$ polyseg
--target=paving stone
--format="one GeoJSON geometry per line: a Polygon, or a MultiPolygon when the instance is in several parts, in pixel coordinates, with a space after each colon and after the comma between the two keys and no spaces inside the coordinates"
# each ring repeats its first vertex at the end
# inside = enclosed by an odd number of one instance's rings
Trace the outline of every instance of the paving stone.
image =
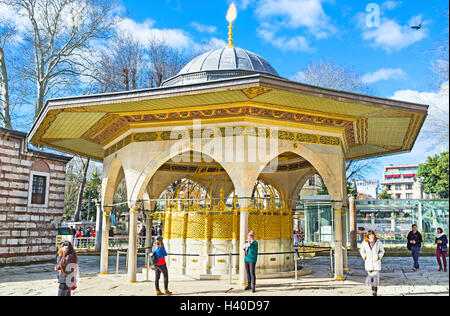
{"type": "MultiPolygon", "coordinates": [[[[330,275],[329,258],[323,257],[306,260],[307,266],[313,268],[313,274],[300,277],[297,282],[292,279],[268,279],[258,280],[257,295],[269,296],[273,295],[310,296],[318,295],[327,296],[349,295],[356,296],[371,296],[371,290],[366,284],[366,274],[361,258],[349,257],[350,272],[345,281],[335,281],[330,275]]],[[[379,290],[381,296],[420,296],[424,295],[441,296],[449,296],[449,284],[448,273],[437,273],[434,258],[423,258],[421,263],[426,268],[417,273],[404,273],[404,269],[399,269],[399,266],[408,266],[411,258],[384,258],[382,271],[379,290]]],[[[109,257],[110,275],[98,276],[99,257],[90,257],[80,256],[80,265],[81,275],[80,288],[73,295],[78,296],[101,295],[123,296],[128,295],[154,295],[153,270],[150,274],[150,282],[145,282],[145,274],[138,274],[138,283],[133,285],[126,282],[125,267],[125,259],[121,258],[120,275],[115,276],[115,256],[109,257]]],[[[0,269],[0,295],[15,295],[54,296],[57,292],[57,282],[53,264],[19,267],[7,267],[0,269]]],[[[170,287],[177,295],[196,296],[218,295],[223,296],[244,296],[250,294],[235,284],[229,285],[227,280],[217,281],[197,281],[184,276],[170,275],[170,287]]],[[[138,262],[139,272],[144,264],[143,259],[138,262]]]]}

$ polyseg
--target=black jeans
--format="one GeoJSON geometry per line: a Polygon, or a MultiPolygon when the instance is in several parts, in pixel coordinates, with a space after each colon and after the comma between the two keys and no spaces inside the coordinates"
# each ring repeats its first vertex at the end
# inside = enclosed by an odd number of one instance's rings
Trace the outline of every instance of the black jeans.
{"type": "Polygon", "coordinates": [[[60,283],[58,289],[58,296],[71,296],[71,288],[67,287],[66,284],[60,283]]]}
{"type": "Polygon", "coordinates": [[[256,263],[246,262],[245,261],[245,266],[247,274],[248,284],[249,287],[251,284],[254,290],[256,285],[256,280],[255,269],[256,263]]]}
{"type": "Polygon", "coordinates": [[[169,281],[168,272],[167,266],[165,264],[163,265],[155,265],[155,286],[157,291],[160,291],[159,282],[161,274],[162,273],[164,277],[164,289],[167,290],[168,290],[168,285],[169,281]]]}

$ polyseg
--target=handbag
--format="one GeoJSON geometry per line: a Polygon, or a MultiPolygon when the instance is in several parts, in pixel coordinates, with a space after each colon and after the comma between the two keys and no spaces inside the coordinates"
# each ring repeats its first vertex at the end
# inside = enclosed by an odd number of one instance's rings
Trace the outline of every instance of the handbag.
{"type": "Polygon", "coordinates": [[[446,247],[444,248],[443,249],[442,247],[441,252],[448,252],[448,248],[446,247]]]}

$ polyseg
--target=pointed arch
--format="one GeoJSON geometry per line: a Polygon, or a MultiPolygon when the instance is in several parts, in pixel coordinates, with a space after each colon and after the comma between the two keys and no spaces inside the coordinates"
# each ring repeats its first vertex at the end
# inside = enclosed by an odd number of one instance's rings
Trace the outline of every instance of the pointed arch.
{"type": "Polygon", "coordinates": [[[103,176],[102,183],[102,194],[103,198],[102,201],[103,205],[112,205],[114,202],[114,195],[116,191],[118,186],[123,178],[127,178],[121,161],[116,158],[112,162],[108,164],[104,164],[103,176]]]}
{"type": "Polygon", "coordinates": [[[201,154],[204,156],[208,157],[217,163],[220,167],[224,169],[226,173],[231,180],[234,186],[239,183],[238,172],[232,163],[223,162],[221,157],[217,156],[213,153],[206,153],[196,148],[195,149],[193,144],[186,144],[174,151],[171,147],[161,152],[153,157],[141,171],[134,170],[131,168],[125,168],[125,174],[129,173],[131,176],[126,180],[131,181],[133,179],[137,179],[132,183],[128,183],[127,187],[129,187],[129,201],[132,203],[141,199],[148,185],[153,177],[160,168],[169,161],[174,158],[185,153],[192,152],[201,154]]]}

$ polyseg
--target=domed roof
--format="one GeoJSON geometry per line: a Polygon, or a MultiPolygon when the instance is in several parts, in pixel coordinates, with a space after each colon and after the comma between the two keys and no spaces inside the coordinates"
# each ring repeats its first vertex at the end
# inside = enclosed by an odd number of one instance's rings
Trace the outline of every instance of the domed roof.
{"type": "Polygon", "coordinates": [[[190,62],[180,71],[178,75],[167,80],[163,85],[168,86],[203,82],[243,76],[258,73],[264,73],[279,77],[277,72],[265,59],[258,55],[240,48],[230,47],[218,49],[203,54],[197,57],[190,62]]]}

